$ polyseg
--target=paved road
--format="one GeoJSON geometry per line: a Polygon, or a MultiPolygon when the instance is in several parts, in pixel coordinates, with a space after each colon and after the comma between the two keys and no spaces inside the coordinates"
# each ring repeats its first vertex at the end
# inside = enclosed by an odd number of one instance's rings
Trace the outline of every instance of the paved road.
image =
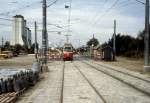
{"type": "Polygon", "coordinates": [[[46,73],[44,73],[40,82],[34,87],[33,87],[26,92],[21,96],[17,102],[18,103],[150,103],[150,90],[149,92],[150,84],[150,80],[146,78],[128,71],[121,71],[125,74],[121,74],[120,72],[116,73],[116,72],[112,70],[108,71],[104,70],[110,68],[105,65],[101,64],[95,64],[98,62],[83,60],[80,61],[78,60],[71,62],[70,61],[64,62],[60,61],[51,63],[49,65],[50,72],[46,73]],[[133,75],[135,75],[133,77],[129,77],[133,75]],[[130,80],[127,79],[132,79],[130,80]]]}

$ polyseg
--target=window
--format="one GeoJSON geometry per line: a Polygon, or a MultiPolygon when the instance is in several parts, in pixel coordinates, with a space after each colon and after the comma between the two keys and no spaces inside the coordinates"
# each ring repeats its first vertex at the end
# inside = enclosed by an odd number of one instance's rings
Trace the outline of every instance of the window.
{"type": "Polygon", "coordinates": [[[64,50],[62,51],[72,52],[72,47],[64,47],[64,50]]]}

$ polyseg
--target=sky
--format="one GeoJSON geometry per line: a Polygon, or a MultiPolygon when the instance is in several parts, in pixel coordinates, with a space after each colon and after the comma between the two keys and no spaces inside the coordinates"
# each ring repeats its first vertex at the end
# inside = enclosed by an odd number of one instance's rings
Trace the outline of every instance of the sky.
{"type": "MultiPolygon", "coordinates": [[[[113,23],[115,19],[117,22],[117,33],[121,33],[123,35],[130,35],[134,37],[136,37],[139,31],[141,31],[144,29],[145,15],[145,9],[144,5],[139,3],[135,0],[72,0],[71,5],[72,3],[71,10],[71,19],[70,24],[69,41],[76,47],[81,46],[86,44],[86,43],[93,35],[94,33],[95,38],[97,38],[101,44],[108,41],[112,36],[113,32],[113,23]]],[[[27,22],[28,27],[32,30],[32,35],[33,41],[34,43],[34,21],[38,21],[38,41],[40,45],[42,40],[41,38],[42,36],[41,29],[42,31],[42,5],[41,0],[0,0],[0,18],[10,19],[17,14],[23,15],[27,22]]],[[[69,9],[66,9],[65,6],[70,4],[70,0],[58,0],[58,1],[49,7],[47,9],[47,21],[48,27],[47,25],[49,40],[49,45],[52,46],[62,46],[65,41],[66,41],[66,37],[63,35],[66,35],[68,30],[68,14],[69,9]],[[59,34],[55,31],[61,32],[61,34],[59,34]]],[[[13,35],[12,32],[12,21],[4,20],[0,19],[0,38],[4,37],[5,42],[7,40],[11,40],[13,35]]],[[[55,1],[56,0],[47,0],[47,5],[49,5],[55,1]]],[[[145,0],[141,0],[139,1],[145,2],[145,0]]]]}

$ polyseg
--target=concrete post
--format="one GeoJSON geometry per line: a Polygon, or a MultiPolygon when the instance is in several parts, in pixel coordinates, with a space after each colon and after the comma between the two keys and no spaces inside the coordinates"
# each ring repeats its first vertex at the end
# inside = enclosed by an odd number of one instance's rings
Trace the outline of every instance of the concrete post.
{"type": "Polygon", "coordinates": [[[113,41],[113,53],[114,51],[113,59],[116,60],[116,20],[114,20],[114,28],[113,41]]]}
{"type": "Polygon", "coordinates": [[[42,37],[42,47],[43,51],[42,49],[43,53],[43,69],[47,71],[48,70],[47,61],[47,39],[48,41],[47,36],[47,7],[46,0],[43,0],[43,24],[42,37]]]}
{"type": "Polygon", "coordinates": [[[144,44],[144,70],[146,71],[150,71],[149,60],[149,0],[146,0],[145,11],[145,31],[144,44]]]}
{"type": "Polygon", "coordinates": [[[37,23],[35,21],[35,57],[38,62],[38,50],[37,45],[38,47],[37,42],[37,23]]]}

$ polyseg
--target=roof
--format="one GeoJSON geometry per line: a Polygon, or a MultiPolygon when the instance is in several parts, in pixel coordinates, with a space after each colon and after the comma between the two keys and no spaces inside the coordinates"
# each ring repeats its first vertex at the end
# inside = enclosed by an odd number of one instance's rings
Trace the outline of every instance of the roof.
{"type": "Polygon", "coordinates": [[[93,48],[96,49],[102,48],[100,44],[95,47],[93,48]]]}
{"type": "Polygon", "coordinates": [[[15,15],[14,18],[23,18],[23,19],[25,18],[21,15],[15,15]]]}
{"type": "Polygon", "coordinates": [[[109,48],[113,50],[111,46],[107,45],[101,49],[103,50],[107,48],[109,48]]]}
{"type": "Polygon", "coordinates": [[[70,43],[65,43],[64,46],[72,46],[72,44],[70,43]]]}

